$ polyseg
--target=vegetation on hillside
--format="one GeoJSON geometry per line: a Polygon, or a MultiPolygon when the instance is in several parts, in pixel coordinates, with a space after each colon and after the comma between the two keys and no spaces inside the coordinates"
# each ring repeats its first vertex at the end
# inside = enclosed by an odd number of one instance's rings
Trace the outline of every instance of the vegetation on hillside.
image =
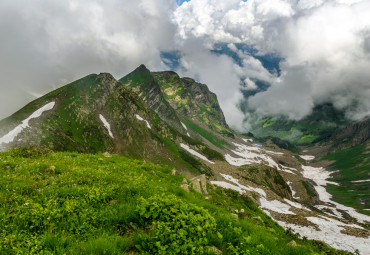
{"type": "Polygon", "coordinates": [[[362,213],[370,215],[369,211],[364,209],[370,209],[370,196],[369,181],[357,182],[363,180],[368,180],[370,175],[370,150],[364,143],[351,148],[335,152],[325,156],[323,159],[330,160],[336,160],[330,167],[335,170],[340,170],[333,174],[333,178],[331,180],[340,184],[340,186],[332,185],[327,185],[327,191],[334,195],[333,200],[348,206],[356,208],[362,213]]]}
{"type": "Polygon", "coordinates": [[[191,189],[189,193],[180,187],[183,182],[184,176],[170,174],[172,169],[119,156],[103,154],[82,154],[71,152],[54,152],[33,147],[17,149],[0,154],[0,254],[164,254],[215,254],[217,249],[227,254],[348,254],[330,248],[323,243],[316,241],[300,240],[289,231],[285,231],[260,210],[256,206],[246,195],[241,196],[234,191],[208,186],[209,193],[206,197],[191,189]],[[293,239],[298,245],[288,245],[293,239]]]}
{"type": "Polygon", "coordinates": [[[256,119],[254,120],[250,119],[251,127],[250,132],[252,132],[255,137],[274,137],[285,140],[297,145],[307,145],[327,139],[337,130],[346,126],[349,122],[344,115],[344,113],[334,108],[333,104],[322,104],[314,108],[311,114],[300,120],[292,120],[282,116],[270,117],[266,117],[260,120],[256,119]]]}

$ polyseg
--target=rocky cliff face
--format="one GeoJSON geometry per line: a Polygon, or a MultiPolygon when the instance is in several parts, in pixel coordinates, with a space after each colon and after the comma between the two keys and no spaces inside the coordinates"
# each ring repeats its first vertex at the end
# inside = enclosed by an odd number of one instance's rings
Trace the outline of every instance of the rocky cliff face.
{"type": "Polygon", "coordinates": [[[220,107],[216,95],[208,89],[208,87],[204,84],[198,83],[190,78],[181,78],[174,72],[157,72],[153,74],[155,78],[164,94],[166,99],[174,109],[182,115],[192,119],[196,119],[208,126],[211,129],[217,131],[221,131],[229,128],[227,124],[223,113],[220,107]]]}
{"type": "MultiPolygon", "coordinates": [[[[14,147],[34,145],[39,146],[48,146],[57,151],[73,151],[85,153],[109,152],[127,156],[138,159],[143,159],[186,170],[210,174],[210,170],[205,164],[194,157],[178,145],[183,142],[195,143],[192,139],[178,132],[177,127],[184,129],[174,110],[165,101],[160,99],[160,89],[153,78],[148,84],[149,92],[147,96],[148,102],[153,103],[152,107],[167,116],[171,123],[176,123],[171,126],[161,119],[132,89],[118,81],[110,74],[103,73],[98,75],[92,74],[54,91],[32,102],[8,118],[0,121],[0,150],[6,150],[14,147]]],[[[140,68],[136,70],[140,75],[135,74],[131,77],[139,79],[147,79],[145,69],[140,68]]],[[[198,141],[197,146],[205,147],[198,141]]]]}
{"type": "Polygon", "coordinates": [[[232,133],[227,124],[223,113],[219,105],[216,95],[210,91],[206,85],[198,83],[190,78],[180,78],[176,73],[171,71],[167,72],[156,72],[152,73],[143,65],[142,65],[119,81],[132,88],[145,102],[148,106],[158,113],[159,116],[178,130],[184,131],[180,121],[183,117],[201,122],[210,129],[221,133],[230,134],[232,133]]]}
{"type": "Polygon", "coordinates": [[[347,126],[345,128],[335,132],[331,138],[330,140],[333,144],[334,150],[346,148],[360,144],[368,142],[370,135],[370,117],[368,117],[360,121],[347,126]]]}
{"type": "Polygon", "coordinates": [[[133,89],[150,108],[154,110],[160,117],[173,127],[180,131],[185,132],[184,128],[182,126],[179,118],[176,112],[166,100],[164,94],[163,94],[159,85],[154,78],[151,72],[143,65],[141,65],[131,73],[124,77],[119,80],[123,84],[133,89]]]}

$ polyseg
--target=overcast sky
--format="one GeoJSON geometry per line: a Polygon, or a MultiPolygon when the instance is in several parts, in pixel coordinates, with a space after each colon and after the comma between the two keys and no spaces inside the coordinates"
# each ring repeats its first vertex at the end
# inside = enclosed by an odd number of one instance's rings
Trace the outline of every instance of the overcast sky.
{"type": "Polygon", "coordinates": [[[299,119],[309,114],[314,106],[321,103],[331,102],[339,109],[344,109],[350,118],[359,119],[370,113],[370,0],[192,0],[181,4],[182,0],[63,0],[5,0],[0,2],[0,118],[6,117],[30,101],[58,87],[91,73],[110,72],[118,79],[143,63],[153,71],[166,70],[170,68],[160,52],[176,52],[178,64],[173,68],[183,76],[190,76],[207,85],[216,93],[230,125],[242,129],[242,121],[246,117],[237,107],[243,99],[241,79],[248,90],[256,90],[256,80],[271,84],[269,89],[248,99],[248,108],[259,115],[283,114],[293,119],[299,119]],[[280,67],[281,73],[268,71],[254,54],[236,47],[241,44],[256,49],[257,55],[274,54],[281,58],[280,67]],[[237,61],[229,55],[213,53],[221,45],[225,46],[241,61],[237,61]]]}

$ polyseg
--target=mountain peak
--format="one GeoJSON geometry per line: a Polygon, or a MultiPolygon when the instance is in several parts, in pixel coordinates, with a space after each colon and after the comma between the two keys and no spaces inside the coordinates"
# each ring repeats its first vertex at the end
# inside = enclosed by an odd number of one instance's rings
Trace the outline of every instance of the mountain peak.
{"type": "Polygon", "coordinates": [[[132,73],[150,73],[150,70],[143,64],[140,65],[140,66],[135,69],[132,73]]]}
{"type": "Polygon", "coordinates": [[[101,78],[111,79],[115,80],[115,79],[111,74],[106,72],[103,72],[99,74],[98,77],[101,78]]]}
{"type": "Polygon", "coordinates": [[[150,72],[143,64],[131,73],[121,79],[120,82],[132,88],[147,104],[151,108],[161,116],[161,118],[172,124],[172,126],[176,126],[180,132],[184,133],[185,130],[181,124],[180,120],[185,121],[190,120],[206,128],[228,136],[233,137],[233,133],[229,128],[227,124],[216,95],[208,89],[207,85],[198,83],[193,79],[188,77],[184,78],[180,78],[178,74],[172,71],[156,72],[150,72]]]}

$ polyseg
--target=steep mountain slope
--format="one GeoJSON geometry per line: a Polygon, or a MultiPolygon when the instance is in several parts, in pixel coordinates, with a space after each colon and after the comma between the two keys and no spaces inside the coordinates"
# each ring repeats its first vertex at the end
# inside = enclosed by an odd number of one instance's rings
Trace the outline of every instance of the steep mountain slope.
{"type": "Polygon", "coordinates": [[[108,151],[139,159],[144,159],[185,169],[197,169],[203,172],[210,173],[209,168],[183,149],[177,146],[175,141],[182,142],[182,135],[162,121],[157,114],[150,109],[132,90],[114,79],[110,74],[102,74],[98,75],[92,74],[48,94],[32,102],[16,113],[0,122],[0,145],[4,149],[31,144],[39,146],[48,146],[57,151],[74,151],[88,153],[92,153],[108,151]]]}
{"type": "Polygon", "coordinates": [[[369,187],[370,181],[370,142],[369,138],[370,134],[370,117],[349,125],[343,129],[336,131],[329,139],[319,145],[325,148],[329,148],[325,151],[329,153],[323,157],[323,159],[332,161],[328,168],[333,171],[332,177],[330,180],[340,184],[339,186],[333,185],[328,185],[328,190],[333,196],[333,200],[355,208],[366,214],[370,214],[370,191],[369,187]]]}
{"type": "Polygon", "coordinates": [[[205,124],[210,128],[220,132],[224,128],[229,129],[223,113],[219,105],[216,95],[208,89],[207,85],[195,82],[192,78],[180,78],[175,72],[157,72],[153,74],[165,95],[167,100],[176,111],[189,118],[194,118],[205,124]]]}
{"type": "Polygon", "coordinates": [[[360,121],[351,124],[342,129],[335,132],[330,138],[329,143],[331,143],[331,145],[332,149],[337,150],[341,148],[343,148],[342,149],[361,144],[368,143],[368,142],[370,135],[370,117],[367,117],[360,121]]]}
{"type": "MultiPolygon", "coordinates": [[[[217,97],[214,93],[210,92],[207,86],[203,84],[197,83],[192,79],[188,78],[180,78],[175,72],[159,72],[151,73],[146,67],[142,65],[131,73],[120,79],[122,83],[130,87],[155,111],[165,120],[169,123],[175,123],[175,127],[179,128],[177,120],[180,119],[184,122],[190,122],[190,129],[197,129],[195,133],[203,128],[205,134],[212,130],[213,136],[217,136],[221,134],[233,137],[233,131],[229,129],[222,111],[218,103],[217,97]]],[[[182,128],[189,128],[182,123],[182,128]]]]}
{"type": "Polygon", "coordinates": [[[143,65],[141,65],[131,73],[124,77],[119,80],[122,83],[132,88],[142,99],[148,106],[156,112],[159,116],[173,127],[186,133],[175,111],[165,99],[165,95],[163,94],[159,85],[154,78],[150,71],[143,65]]]}
{"type": "MultiPolygon", "coordinates": [[[[351,207],[345,206],[334,201],[325,188],[334,182],[328,181],[330,174],[316,158],[307,154],[299,156],[293,152],[282,149],[267,141],[262,144],[253,139],[239,135],[228,128],[216,98],[204,84],[199,84],[188,78],[180,78],[173,72],[151,73],[145,66],[141,66],[118,82],[110,74],[91,75],[57,90],[31,103],[10,117],[0,122],[0,144],[6,148],[31,144],[40,145],[48,145],[57,151],[98,152],[107,151],[160,164],[172,170],[173,175],[184,174],[195,178],[180,184],[186,192],[192,187],[199,192],[200,198],[208,200],[218,194],[211,191],[205,192],[205,184],[212,190],[218,190],[217,186],[225,189],[218,192],[232,194],[235,200],[248,198],[281,225],[311,239],[323,240],[334,247],[354,252],[358,248],[362,253],[370,242],[368,228],[370,217],[359,213],[351,207]],[[206,173],[207,177],[193,177],[199,173],[206,173]]],[[[13,153],[23,153],[21,148],[13,153]]],[[[222,197],[214,203],[222,203],[222,197]]]]}
{"type": "MultiPolygon", "coordinates": [[[[319,238],[326,241],[335,247],[339,247],[354,251],[361,242],[368,243],[369,232],[356,225],[349,225],[343,222],[347,219],[355,223],[364,222],[370,222],[370,218],[357,213],[353,208],[347,207],[332,201],[325,187],[333,182],[325,181],[330,175],[317,160],[312,161],[312,157],[303,155],[302,158],[295,154],[278,148],[272,144],[259,145],[252,139],[247,139],[235,134],[229,136],[213,125],[209,125],[213,121],[222,127],[221,115],[212,114],[212,111],[203,111],[201,107],[211,109],[215,107],[210,100],[200,100],[204,95],[186,91],[199,84],[193,83],[189,84],[172,72],[157,72],[152,74],[159,85],[166,101],[171,105],[186,128],[190,131],[188,135],[200,139],[224,155],[226,162],[218,162],[209,165],[215,175],[209,179],[212,184],[237,191],[241,194],[247,193],[255,202],[275,219],[298,232],[311,238],[319,238]],[[346,232],[354,235],[349,242],[347,247],[341,245],[342,241],[350,238],[340,231],[344,225],[346,232]],[[314,231],[309,231],[301,226],[316,228],[314,231]],[[197,96],[192,99],[192,93],[197,96]],[[320,217],[329,217],[324,220],[320,217]]],[[[311,132],[309,128],[315,126],[315,137],[310,137],[311,140],[326,136],[337,128],[336,123],[340,118],[330,105],[315,109],[315,114],[301,123],[299,129],[306,128],[306,137],[311,132]],[[321,121],[326,116],[328,121],[321,121]]],[[[135,89],[143,99],[150,100],[147,94],[148,81],[142,81],[135,89]]],[[[121,82],[132,87],[130,79],[122,78],[121,82]]],[[[306,143],[307,137],[302,140],[306,143]]],[[[364,246],[359,245],[363,251],[364,246]]],[[[289,123],[293,126],[297,123],[289,123]]]]}

